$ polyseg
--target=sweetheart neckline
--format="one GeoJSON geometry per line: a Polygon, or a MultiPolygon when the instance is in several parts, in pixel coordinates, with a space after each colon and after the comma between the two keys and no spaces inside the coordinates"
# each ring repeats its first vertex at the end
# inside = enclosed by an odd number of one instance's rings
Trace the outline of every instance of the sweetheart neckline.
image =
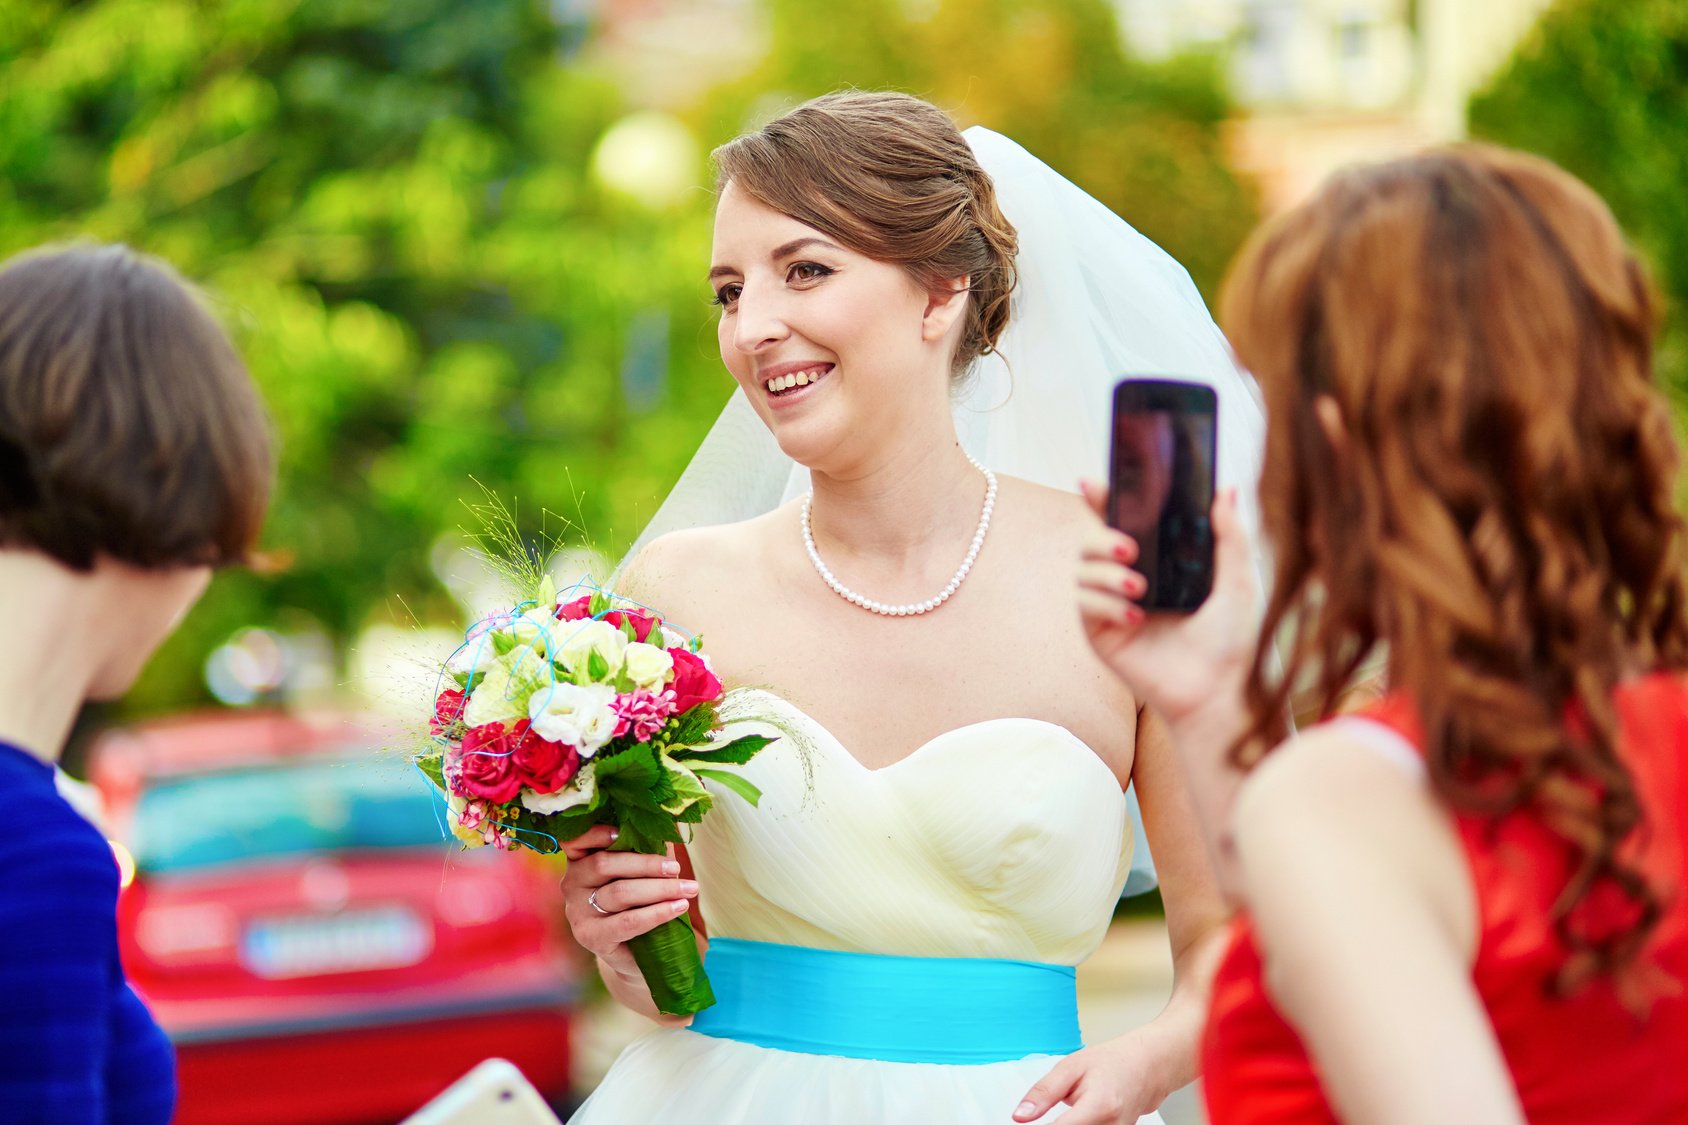
{"type": "Polygon", "coordinates": [[[734,688],[735,693],[755,694],[771,699],[805,719],[854,766],[865,775],[879,775],[902,767],[935,746],[957,735],[999,723],[1029,724],[1055,731],[1064,736],[1065,741],[1102,769],[1118,787],[1118,778],[1092,747],[1069,728],[1059,723],[1027,716],[1003,716],[979,720],[945,730],[921,743],[901,758],[880,767],[869,767],[849,750],[843,741],[823,723],[790,699],[770,689],[756,687],[734,688]]]}

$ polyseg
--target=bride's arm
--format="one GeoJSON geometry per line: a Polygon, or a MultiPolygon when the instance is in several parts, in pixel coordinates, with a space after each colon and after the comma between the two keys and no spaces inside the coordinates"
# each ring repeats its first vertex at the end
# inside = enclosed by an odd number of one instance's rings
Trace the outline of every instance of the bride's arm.
{"type": "Polygon", "coordinates": [[[1155,1110],[1169,1094],[1198,1076],[1198,1051],[1210,986],[1225,936],[1228,910],[1213,873],[1200,828],[1165,726],[1145,708],[1139,714],[1132,773],[1162,888],[1174,968],[1174,987],[1167,1005],[1154,1020],[1115,1039],[1089,1047],[1059,1063],[1029,1091],[1013,1119],[1031,1122],[1062,1101],[1074,1107],[1060,1120],[1078,1125],[1123,1125],[1155,1110]]]}
{"type": "MultiPolygon", "coordinates": [[[[700,953],[707,945],[696,909],[697,886],[685,856],[671,845],[666,856],[605,851],[615,837],[609,826],[598,826],[563,846],[570,861],[562,882],[566,916],[577,943],[594,955],[596,966],[611,996],[624,1006],[661,1024],[684,1026],[690,1019],[659,1013],[626,942],[690,909],[699,934],[700,953]]],[[[661,538],[649,545],[606,584],[615,594],[665,612],[663,577],[670,548],[661,538]]]]}

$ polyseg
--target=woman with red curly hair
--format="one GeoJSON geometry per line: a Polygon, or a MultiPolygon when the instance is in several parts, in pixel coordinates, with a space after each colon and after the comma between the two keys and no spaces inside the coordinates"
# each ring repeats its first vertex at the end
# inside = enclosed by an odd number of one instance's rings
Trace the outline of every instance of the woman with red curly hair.
{"type": "Polygon", "coordinates": [[[1259,378],[1271,420],[1261,490],[1265,529],[1277,549],[1276,580],[1257,634],[1236,624],[1257,618],[1246,547],[1227,497],[1215,504],[1218,573],[1212,598],[1190,618],[1148,618],[1126,595],[1133,544],[1099,527],[1086,549],[1079,594],[1093,645],[1169,721],[1196,789],[1214,853],[1244,910],[1218,974],[1204,1048],[1208,1104],[1214,1122],[1659,1122],[1688,1120],[1688,906],[1682,894],[1688,705],[1684,522],[1672,506],[1679,455],[1651,369],[1652,307],[1642,273],[1607,208],[1587,187],[1545,161],[1491,147],[1459,147],[1336,175],[1315,198],[1264,227],[1243,250],[1224,291],[1222,320],[1241,360],[1259,378]],[[1384,647],[1390,695],[1364,714],[1331,718],[1274,749],[1292,691],[1312,684],[1328,713],[1363,662],[1384,647]],[[1287,666],[1275,671],[1270,641],[1285,638],[1287,666]]]}

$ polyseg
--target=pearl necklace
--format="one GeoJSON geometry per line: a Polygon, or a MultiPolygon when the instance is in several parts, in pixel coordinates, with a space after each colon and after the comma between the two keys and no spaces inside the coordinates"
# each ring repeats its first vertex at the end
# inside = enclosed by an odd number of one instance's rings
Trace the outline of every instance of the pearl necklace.
{"type": "Polygon", "coordinates": [[[997,477],[969,455],[968,461],[985,476],[987,488],[979,522],[968,551],[960,566],[941,592],[926,601],[902,605],[888,605],[868,598],[850,589],[838,580],[820,557],[812,533],[810,518],[813,492],[807,494],[801,507],[801,526],[805,548],[814,567],[829,587],[844,600],[871,612],[886,616],[915,616],[931,612],[951,598],[969,573],[982,547],[992,516],[997,490],[997,477]]]}

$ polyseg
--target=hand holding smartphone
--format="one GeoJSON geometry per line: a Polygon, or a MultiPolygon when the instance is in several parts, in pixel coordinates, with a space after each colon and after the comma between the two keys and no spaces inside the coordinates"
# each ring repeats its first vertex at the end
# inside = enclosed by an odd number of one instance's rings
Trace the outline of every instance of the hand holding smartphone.
{"type": "Polygon", "coordinates": [[[1116,385],[1114,394],[1108,523],[1135,538],[1140,550],[1135,569],[1145,577],[1149,589],[1140,601],[1146,612],[1194,612],[1211,592],[1215,549],[1210,518],[1215,489],[1218,400],[1211,386],[1165,378],[1127,377],[1116,385]]]}

